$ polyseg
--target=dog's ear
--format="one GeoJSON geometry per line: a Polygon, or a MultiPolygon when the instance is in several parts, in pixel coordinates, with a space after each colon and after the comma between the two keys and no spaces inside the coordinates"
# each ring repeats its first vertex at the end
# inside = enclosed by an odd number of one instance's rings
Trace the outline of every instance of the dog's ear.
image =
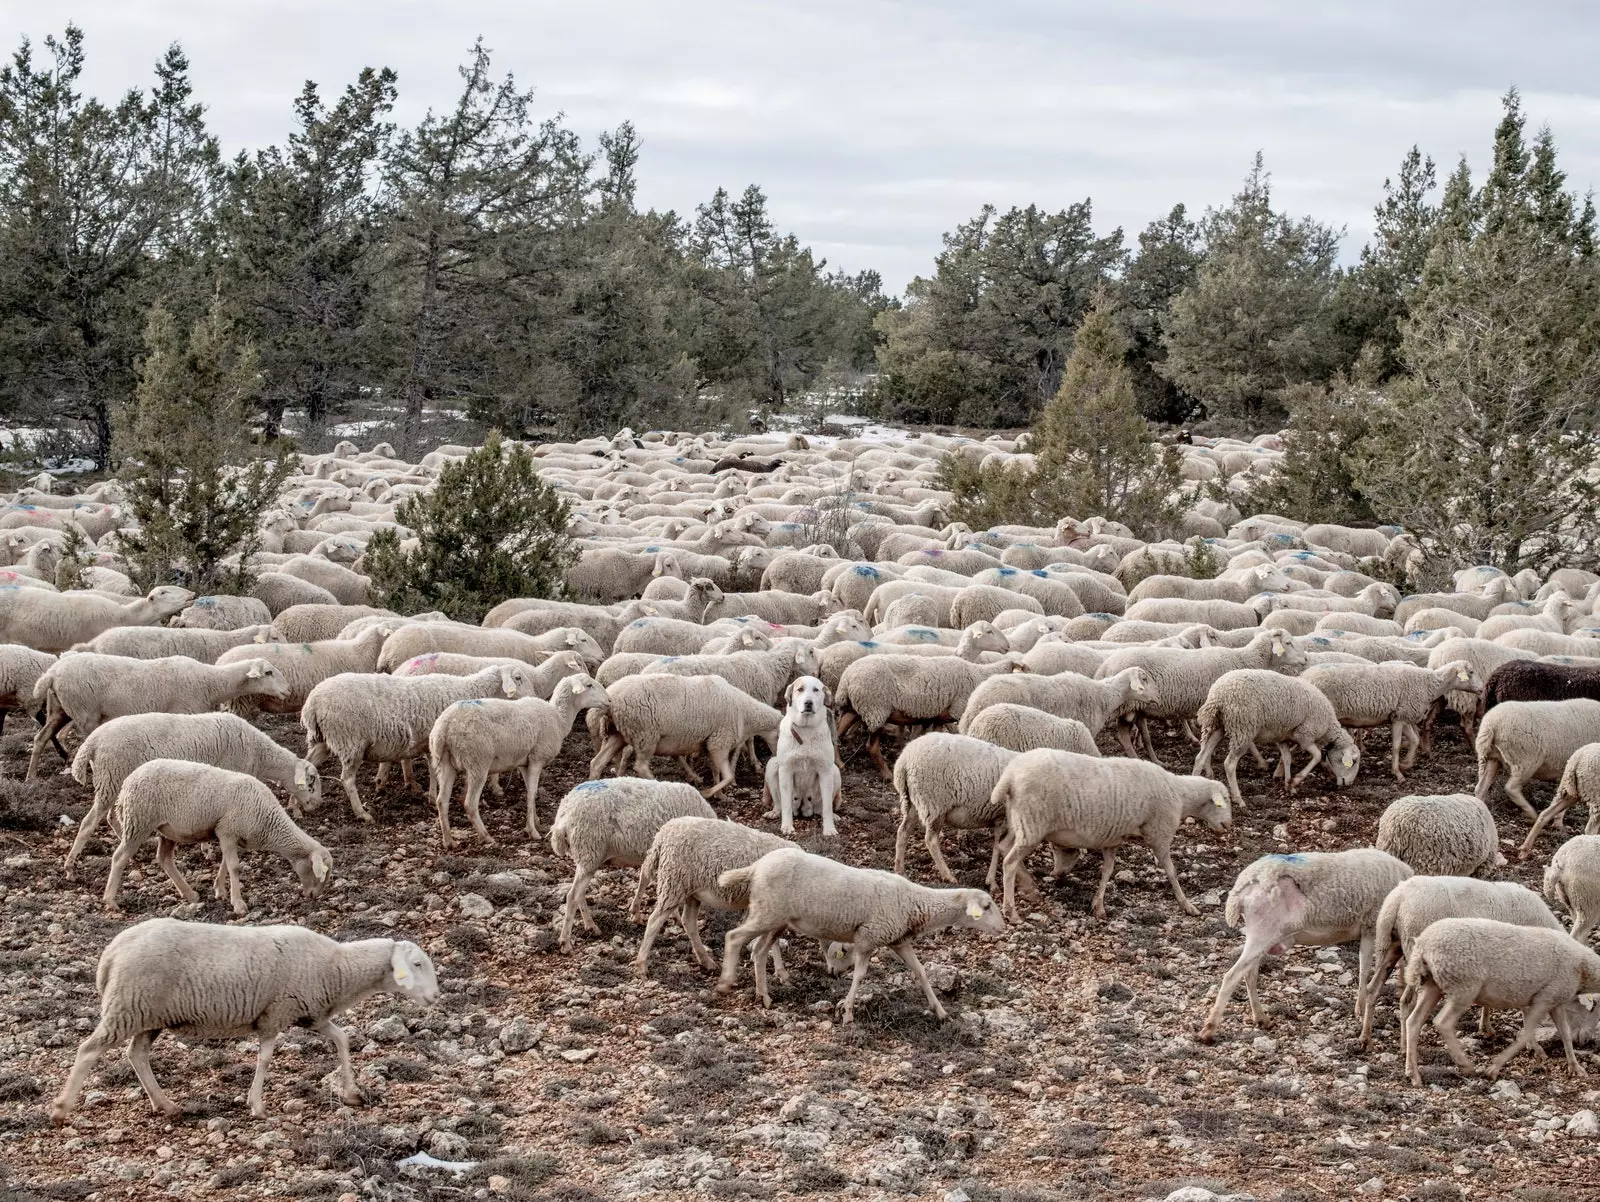
{"type": "Polygon", "coordinates": [[[784,698],[787,703],[792,703],[795,689],[801,681],[797,678],[789,683],[785,688],[783,694],[784,698]]]}
{"type": "Polygon", "coordinates": [[[833,692],[824,685],[824,705],[831,713],[835,708],[835,702],[833,692]]]}

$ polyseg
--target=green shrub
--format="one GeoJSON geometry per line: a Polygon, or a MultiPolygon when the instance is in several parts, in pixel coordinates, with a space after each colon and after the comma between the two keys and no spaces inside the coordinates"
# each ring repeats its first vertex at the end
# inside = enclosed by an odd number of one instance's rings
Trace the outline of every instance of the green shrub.
{"type": "Polygon", "coordinates": [[[379,603],[405,614],[437,609],[459,620],[478,621],[495,605],[511,597],[550,597],[562,590],[564,573],[578,555],[568,534],[569,507],[554,488],[537,477],[532,456],[523,447],[504,448],[498,431],[490,433],[483,447],[459,461],[443,466],[434,489],[407,499],[396,512],[399,523],[415,531],[418,546],[407,551],[393,530],[380,531],[367,545],[364,563],[379,603]]]}

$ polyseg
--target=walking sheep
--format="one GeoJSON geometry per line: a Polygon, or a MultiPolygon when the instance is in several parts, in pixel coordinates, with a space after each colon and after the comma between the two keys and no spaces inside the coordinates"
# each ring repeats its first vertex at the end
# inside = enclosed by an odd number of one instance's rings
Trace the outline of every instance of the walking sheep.
{"type": "Polygon", "coordinates": [[[1391,772],[1397,782],[1404,782],[1403,772],[1412,769],[1422,740],[1422,733],[1443,698],[1452,691],[1476,693],[1483,683],[1469,663],[1461,659],[1431,669],[1396,663],[1365,665],[1321,665],[1308,668],[1300,678],[1316,687],[1329,699],[1341,725],[1348,730],[1388,725],[1391,731],[1391,772]]]}
{"type": "Polygon", "coordinates": [[[957,879],[942,855],[940,836],[942,829],[990,829],[1004,825],[1005,810],[991,799],[1003,769],[1015,758],[1016,753],[977,738],[961,734],[931,733],[909,742],[894,765],[893,784],[900,801],[900,821],[896,836],[894,871],[903,875],[913,816],[921,824],[923,842],[939,877],[954,884],[957,879]]]}
{"type": "Polygon", "coordinates": [[[966,733],[975,738],[1018,752],[1044,748],[1077,752],[1088,755],[1100,755],[1094,735],[1084,723],[1072,717],[1060,717],[1029,706],[1010,703],[988,705],[967,725],[966,733]]]}
{"type": "Polygon", "coordinates": [[[1538,815],[1523,793],[1524,786],[1534,780],[1559,781],[1571,756],[1587,743],[1600,741],[1600,701],[1583,698],[1546,701],[1507,701],[1487,710],[1480,723],[1475,743],[1479,769],[1475,795],[1486,801],[1501,768],[1506,769],[1505,791],[1528,818],[1535,819],[1538,815]]]}
{"type": "Polygon", "coordinates": [[[1390,804],[1380,817],[1375,846],[1406,862],[1415,872],[1436,876],[1471,876],[1505,861],[1500,854],[1497,828],[1488,807],[1473,795],[1460,794],[1401,797],[1390,804]]]}
{"type": "Polygon", "coordinates": [[[1564,830],[1565,813],[1580,802],[1586,806],[1589,816],[1583,833],[1590,835],[1600,834],[1600,742],[1583,745],[1572,753],[1563,769],[1554,798],[1539,816],[1519,850],[1519,857],[1526,859],[1540,834],[1548,828],[1564,830]]]}
{"type": "Polygon", "coordinates": [[[331,1021],[333,1016],[380,992],[395,992],[427,1004],[437,1000],[439,992],[432,960],[413,942],[373,938],[344,944],[299,926],[232,927],[155,917],[120,932],[109,942],[99,961],[95,983],[101,999],[101,1021],[79,1047],[70,1075],[49,1113],[54,1124],[64,1125],[90,1072],[108,1047],[130,1040],[127,1056],[156,1113],[174,1117],[181,1108],[158,1086],[149,1064],[150,1047],[165,1029],[189,1039],[237,1039],[255,1036],[260,1042],[255,1075],[247,1097],[253,1118],[265,1118],[264,1087],[267,1066],[281,1033],[297,1023],[309,1026],[331,1043],[339,1056],[340,1099],[349,1105],[360,1105],[345,1032],[331,1021]]]}
{"type": "Polygon", "coordinates": [[[1302,678],[1288,677],[1270,670],[1242,669],[1226,673],[1215,682],[1199,712],[1201,746],[1194,763],[1195,776],[1209,776],[1213,754],[1225,736],[1229,741],[1223,769],[1234,805],[1243,805],[1237,777],[1237,765],[1247,751],[1255,755],[1259,743],[1275,744],[1280,754],[1280,770],[1290,796],[1324,758],[1323,746],[1328,746],[1328,763],[1338,786],[1350,785],[1359,771],[1360,753],[1349,733],[1340,724],[1333,706],[1319,689],[1302,678]],[[1296,775],[1292,775],[1292,749],[1296,744],[1309,754],[1309,763],[1296,775]]]}
{"type": "Polygon", "coordinates": [[[91,640],[115,626],[150,625],[167,620],[194,600],[194,594],[187,589],[168,585],[152,589],[144,598],[118,602],[92,592],[76,591],[55,593],[40,589],[0,588],[0,643],[17,643],[43,652],[59,653],[91,640]]]}
{"type": "Polygon", "coordinates": [[[1585,941],[1600,922],[1600,835],[1577,835],[1565,842],[1553,856],[1543,877],[1543,892],[1546,898],[1565,907],[1571,916],[1571,936],[1580,941],[1585,941]]]}

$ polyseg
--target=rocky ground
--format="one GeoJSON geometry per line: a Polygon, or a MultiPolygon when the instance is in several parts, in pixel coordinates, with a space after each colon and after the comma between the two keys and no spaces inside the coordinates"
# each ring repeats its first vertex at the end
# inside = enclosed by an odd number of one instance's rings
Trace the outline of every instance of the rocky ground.
{"type": "MultiPolygon", "coordinates": [[[[147,861],[122,890],[127,919],[102,916],[98,902],[110,849],[97,839],[76,882],[58,868],[88,797],[65,775],[23,785],[24,735],[4,739],[0,826],[0,1196],[24,1199],[207,1197],[333,1199],[919,1196],[957,1202],[1160,1198],[1189,1184],[1287,1202],[1353,1197],[1555,1201],[1595,1196],[1600,1073],[1579,1081],[1525,1056],[1498,1085],[1457,1074],[1435,1039],[1424,1037],[1425,1089],[1402,1080],[1392,1010],[1384,1007],[1372,1055],[1360,1053],[1351,1014],[1355,948],[1296,952],[1262,977],[1273,1029],[1254,1030],[1240,999],[1214,1047],[1193,1041],[1210,992],[1239,949],[1220,904],[1237,870],[1262,852],[1368,844],[1382,808],[1402,790],[1378,773],[1388,749],[1379,735],[1355,789],[1286,800],[1253,773],[1231,836],[1185,828],[1175,852],[1200,918],[1180,914],[1149,854],[1136,846],[1122,854],[1105,924],[1087,916],[1096,867],[1086,863],[1000,941],[947,931],[920,946],[954,1017],[942,1025],[925,1012],[916,986],[890,957],[875,964],[852,1027],[834,1021],[845,983],[827,978],[811,943],[791,951],[794,979],[763,1012],[746,989],[719,997],[676,935],[659,943],[646,981],[630,972],[638,931],[625,917],[633,872],[607,873],[590,897],[604,934],[560,955],[551,929],[569,867],[520,835],[518,785],[488,818],[500,846],[441,855],[430,810],[419,793],[391,790],[379,799],[377,826],[360,827],[332,797],[307,824],[336,855],[336,888],[315,904],[301,901],[286,866],[256,855],[247,862],[248,922],[299,922],[342,939],[405,934],[425,946],[439,963],[443,1000],[431,1009],[381,996],[348,1015],[366,1107],[347,1109],[328,1090],[334,1054],[309,1032],[290,1033],[271,1066],[267,1121],[251,1121],[243,1099],[255,1062],[250,1044],[157,1045],[153,1067],[186,1111],[175,1123],[153,1117],[120,1053],[106,1056],[69,1128],[51,1129],[44,1111],[97,1013],[93,974],[101,947],[130,920],[169,913],[228,923],[231,912],[208,897],[212,849],[190,848],[179,859],[207,900],[176,908],[173,888],[147,861]],[[416,1152],[474,1165],[465,1172],[395,1167],[416,1152]]],[[[842,841],[826,850],[854,863],[888,866],[897,819],[893,795],[856,754],[846,777],[842,841]]],[[[1471,787],[1471,755],[1451,728],[1405,791],[1448,792],[1471,787]]],[[[586,767],[582,729],[545,777],[544,818],[586,767]]],[[[975,836],[946,843],[963,883],[980,884],[989,851],[975,836]]],[[[747,781],[718,808],[744,822],[761,824],[758,790],[747,781]]],[[[1526,827],[1497,801],[1509,856],[1526,827]]],[[[1543,859],[1502,870],[1536,887],[1543,859]]],[[[714,915],[708,940],[716,948],[730,920],[714,915]]],[[[1165,745],[1169,766],[1191,753],[1174,739],[1165,745]]],[[[1467,1040],[1481,1060],[1502,1042],[1467,1040]]],[[[298,747],[298,731],[283,723],[273,733],[298,747]]]]}

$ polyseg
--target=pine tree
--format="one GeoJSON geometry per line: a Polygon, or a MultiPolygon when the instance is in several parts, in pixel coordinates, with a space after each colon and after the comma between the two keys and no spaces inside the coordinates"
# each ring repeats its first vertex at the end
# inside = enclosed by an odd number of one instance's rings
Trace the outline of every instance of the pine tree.
{"type": "Polygon", "coordinates": [[[1204,261],[1199,227],[1189,217],[1184,204],[1174,206],[1165,218],[1151,223],[1139,234],[1139,248],[1121,281],[1120,296],[1123,306],[1118,316],[1130,343],[1129,360],[1141,412],[1149,419],[1177,423],[1188,417],[1196,402],[1158,369],[1168,356],[1162,340],[1173,300],[1192,285],[1204,261]]]}

